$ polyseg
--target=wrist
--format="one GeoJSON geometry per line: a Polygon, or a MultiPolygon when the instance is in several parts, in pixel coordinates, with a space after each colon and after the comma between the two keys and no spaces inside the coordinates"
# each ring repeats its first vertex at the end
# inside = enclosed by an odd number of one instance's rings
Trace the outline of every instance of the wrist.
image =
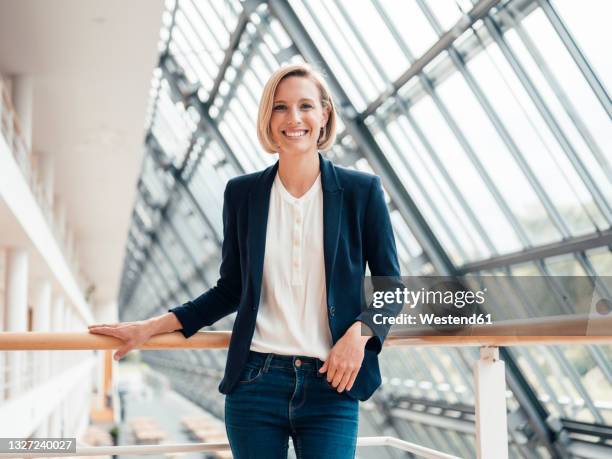
{"type": "Polygon", "coordinates": [[[360,321],[356,321],[351,327],[352,331],[361,344],[365,345],[373,335],[370,328],[364,323],[360,321]]]}
{"type": "Polygon", "coordinates": [[[158,316],[151,318],[146,321],[148,329],[154,334],[170,333],[179,330],[183,328],[181,323],[173,312],[168,312],[168,313],[158,316]]]}
{"type": "Polygon", "coordinates": [[[148,331],[153,335],[164,333],[175,330],[170,330],[171,326],[171,322],[173,322],[174,314],[170,313],[150,318],[145,321],[148,331]]]}
{"type": "Polygon", "coordinates": [[[160,333],[159,328],[159,317],[154,317],[144,320],[143,322],[145,325],[145,327],[151,335],[159,334],[160,333]]]}

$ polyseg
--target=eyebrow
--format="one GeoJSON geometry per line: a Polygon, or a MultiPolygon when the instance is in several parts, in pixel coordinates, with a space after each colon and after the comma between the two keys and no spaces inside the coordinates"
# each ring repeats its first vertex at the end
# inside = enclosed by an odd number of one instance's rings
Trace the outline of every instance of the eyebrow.
{"type": "MultiPolygon", "coordinates": [[[[308,98],[303,98],[299,100],[300,102],[305,101],[314,102],[314,99],[308,98]]],[[[279,103],[287,103],[286,101],[282,100],[276,100],[273,102],[274,104],[279,103]]]]}

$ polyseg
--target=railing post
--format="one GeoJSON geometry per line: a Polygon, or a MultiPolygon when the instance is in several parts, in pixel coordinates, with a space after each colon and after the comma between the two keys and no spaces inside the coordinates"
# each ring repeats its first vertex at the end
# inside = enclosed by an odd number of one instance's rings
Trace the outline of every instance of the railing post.
{"type": "Polygon", "coordinates": [[[480,360],[474,365],[475,399],[476,423],[476,438],[477,458],[482,459],[508,459],[508,439],[505,374],[504,362],[499,359],[499,351],[498,347],[485,346],[480,348],[480,360]]]}

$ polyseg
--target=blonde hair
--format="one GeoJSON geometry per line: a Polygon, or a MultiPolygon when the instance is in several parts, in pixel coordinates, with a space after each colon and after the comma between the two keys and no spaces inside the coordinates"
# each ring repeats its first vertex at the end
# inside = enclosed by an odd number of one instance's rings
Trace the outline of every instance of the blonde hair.
{"type": "Polygon", "coordinates": [[[257,133],[258,139],[264,150],[270,153],[275,153],[279,149],[273,141],[270,126],[275,93],[278,86],[282,81],[290,77],[302,77],[307,78],[314,82],[318,88],[320,93],[320,102],[324,110],[328,107],[329,111],[327,122],[323,129],[316,146],[321,150],[327,150],[331,148],[334,143],[336,134],[336,112],[332,97],[327,84],[321,74],[316,71],[308,64],[290,64],[282,67],[274,72],[269,79],[264,87],[259,106],[257,125],[257,133]]]}

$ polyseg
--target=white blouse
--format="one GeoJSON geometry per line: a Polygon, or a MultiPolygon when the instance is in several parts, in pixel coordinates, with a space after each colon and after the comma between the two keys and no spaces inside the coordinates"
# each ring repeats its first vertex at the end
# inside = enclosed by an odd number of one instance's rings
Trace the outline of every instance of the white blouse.
{"type": "Polygon", "coordinates": [[[325,361],[332,346],[332,340],[329,328],[326,301],[325,270],[323,248],[323,197],[320,174],[308,191],[299,198],[293,197],[284,187],[277,172],[271,191],[266,237],[261,296],[254,334],[250,349],[258,352],[316,357],[325,361]]]}

